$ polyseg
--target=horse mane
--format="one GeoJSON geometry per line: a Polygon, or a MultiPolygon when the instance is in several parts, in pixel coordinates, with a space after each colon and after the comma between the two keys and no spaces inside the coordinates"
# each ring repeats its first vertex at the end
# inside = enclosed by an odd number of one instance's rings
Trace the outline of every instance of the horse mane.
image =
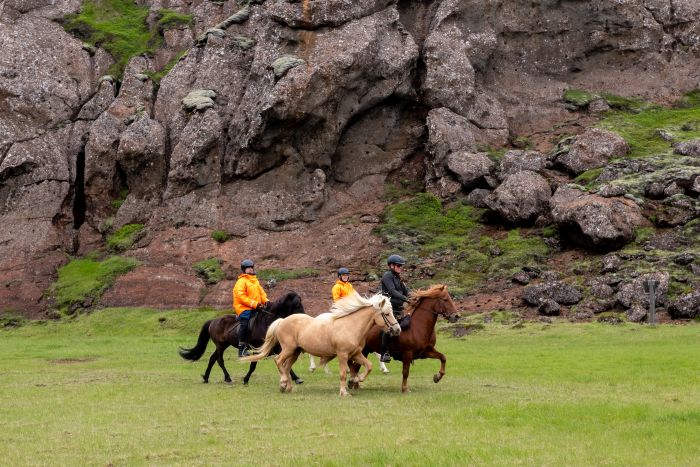
{"type": "Polygon", "coordinates": [[[404,310],[404,314],[412,314],[416,309],[423,298],[438,298],[443,293],[445,285],[443,284],[436,284],[427,289],[421,289],[414,291],[409,295],[409,299],[405,306],[404,310]]]}
{"type": "MultiPolygon", "coordinates": [[[[355,293],[344,297],[334,303],[329,312],[331,314],[330,318],[334,320],[354,313],[362,308],[369,307],[379,308],[379,305],[383,299],[387,298],[380,294],[376,294],[368,298],[364,298],[357,293],[355,293]]],[[[384,307],[389,303],[387,299],[384,307]]]]}

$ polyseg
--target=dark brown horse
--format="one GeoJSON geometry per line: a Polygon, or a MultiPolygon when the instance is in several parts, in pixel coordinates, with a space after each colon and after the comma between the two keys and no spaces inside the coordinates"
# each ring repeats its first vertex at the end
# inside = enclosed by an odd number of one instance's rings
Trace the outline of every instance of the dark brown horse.
{"type": "MultiPolygon", "coordinates": [[[[404,311],[404,315],[410,315],[410,326],[390,341],[389,350],[393,358],[403,362],[403,379],[401,388],[403,393],[410,392],[407,382],[411,365],[414,360],[428,358],[439,359],[441,363],[439,373],[434,375],[433,379],[436,384],[441,380],[445,373],[446,357],[435,349],[436,338],[435,327],[438,316],[442,316],[453,322],[459,318],[457,309],[445,285],[436,285],[428,289],[412,293],[404,311]]],[[[380,327],[374,326],[368,333],[363,355],[367,355],[370,352],[379,352],[381,346],[380,327]]],[[[356,362],[353,366],[355,372],[359,371],[359,366],[356,362]]]]}
{"type": "MultiPolygon", "coordinates": [[[[229,383],[233,382],[224,364],[223,353],[231,345],[235,350],[238,346],[238,318],[234,315],[227,315],[222,317],[207,321],[202,327],[196,346],[189,349],[180,348],[179,353],[182,358],[192,361],[198,361],[204,353],[210,338],[214,343],[216,347],[210,358],[206,371],[202,376],[204,383],[208,383],[210,373],[215,361],[219,364],[224,374],[224,382],[229,383]]],[[[253,347],[258,347],[262,345],[268,328],[275,320],[299,313],[304,313],[301,297],[296,292],[289,292],[283,297],[257,313],[256,319],[251,320],[251,328],[249,332],[249,344],[253,347]]],[[[247,384],[258,363],[251,362],[247,373],[243,379],[243,383],[247,384]]],[[[291,376],[295,383],[300,384],[304,382],[291,370],[291,376]]]]}

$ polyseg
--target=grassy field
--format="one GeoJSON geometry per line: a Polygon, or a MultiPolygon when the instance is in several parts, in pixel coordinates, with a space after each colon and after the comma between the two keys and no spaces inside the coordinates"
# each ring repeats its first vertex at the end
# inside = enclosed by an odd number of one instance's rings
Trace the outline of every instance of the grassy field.
{"type": "Polygon", "coordinates": [[[208,465],[231,464],[282,465],[696,465],[700,455],[700,326],[612,326],[597,324],[527,324],[521,328],[490,324],[483,330],[460,339],[439,335],[438,346],[448,357],[447,377],[437,385],[431,380],[439,365],[433,361],[418,361],[411,370],[411,395],[400,394],[400,364],[390,363],[391,374],[372,373],[364,388],[348,399],[339,399],[337,375],[308,374],[306,357],[295,366],[306,382],[289,395],[277,391],[278,374],[271,361],[262,362],[247,388],[239,383],[245,368],[229,350],[227,362],[236,383],[226,386],[217,367],[208,386],[200,383],[205,362],[185,363],[176,353],[178,346],[193,346],[201,324],[216,313],[209,311],[169,312],[111,309],[80,317],[67,323],[31,324],[18,329],[0,331],[0,458],[3,465],[208,465]]]}

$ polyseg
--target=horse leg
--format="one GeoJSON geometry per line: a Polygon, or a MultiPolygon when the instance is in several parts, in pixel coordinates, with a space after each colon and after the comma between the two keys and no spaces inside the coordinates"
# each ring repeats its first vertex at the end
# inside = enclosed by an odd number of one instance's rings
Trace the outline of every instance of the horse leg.
{"type": "Polygon", "coordinates": [[[208,383],[208,381],[210,374],[211,370],[213,366],[217,360],[218,349],[217,350],[216,348],[210,357],[207,368],[202,376],[204,384],[208,383]]]}
{"type": "Polygon", "coordinates": [[[288,364],[290,375],[291,380],[296,384],[303,384],[304,380],[299,377],[296,374],[293,370],[292,366],[296,361],[301,353],[301,349],[298,349],[293,355],[288,364]]]}
{"type": "Polygon", "coordinates": [[[410,366],[413,359],[411,352],[402,354],[403,366],[403,376],[401,389],[402,393],[406,393],[410,392],[407,382],[410,370],[410,366]]]}
{"type": "Polygon", "coordinates": [[[291,392],[292,386],[289,380],[290,376],[286,369],[286,360],[290,357],[291,353],[283,349],[275,360],[278,370],[280,374],[280,390],[282,393],[287,392],[291,392]]]}
{"type": "Polygon", "coordinates": [[[313,355],[309,354],[309,362],[310,360],[309,370],[310,372],[314,372],[316,369],[315,360],[313,355]]]}
{"type": "Polygon", "coordinates": [[[319,364],[323,366],[325,374],[330,374],[331,372],[328,366],[329,361],[330,361],[335,357],[322,357],[321,356],[319,364]]]}
{"type": "Polygon", "coordinates": [[[347,353],[339,353],[338,355],[340,374],[340,390],[339,395],[342,397],[349,397],[350,395],[347,390],[347,386],[346,379],[348,368],[348,357],[347,353]]]}
{"type": "Polygon", "coordinates": [[[217,348],[218,358],[217,356],[217,361],[222,370],[224,374],[224,382],[231,385],[232,381],[230,375],[227,370],[224,364],[223,354],[225,349],[225,347],[223,348],[217,348]]]}
{"type": "Polygon", "coordinates": [[[439,373],[435,374],[433,378],[434,383],[438,383],[442,379],[445,373],[446,359],[445,355],[441,353],[431,346],[423,355],[427,358],[439,359],[441,363],[439,373]]]}
{"type": "Polygon", "coordinates": [[[374,354],[377,358],[379,361],[379,365],[381,370],[383,374],[388,374],[389,372],[388,368],[387,368],[385,363],[380,360],[381,356],[379,353],[375,352],[374,353],[374,354]]]}
{"type": "Polygon", "coordinates": [[[258,362],[251,362],[247,374],[244,376],[243,381],[243,385],[247,385],[252,374],[255,370],[258,362]]]}
{"type": "MultiPolygon", "coordinates": [[[[355,377],[359,371],[360,367],[360,364],[354,361],[349,363],[349,368],[352,376],[355,377]]],[[[352,382],[352,378],[349,385],[350,390],[351,389],[360,389],[360,386],[359,381],[352,382]]]]}
{"type": "MultiPolygon", "coordinates": [[[[365,366],[365,371],[358,376],[356,376],[358,383],[364,381],[372,370],[372,363],[360,352],[354,357],[354,361],[361,365],[365,366]]],[[[356,369],[359,371],[359,368],[356,369]]]]}

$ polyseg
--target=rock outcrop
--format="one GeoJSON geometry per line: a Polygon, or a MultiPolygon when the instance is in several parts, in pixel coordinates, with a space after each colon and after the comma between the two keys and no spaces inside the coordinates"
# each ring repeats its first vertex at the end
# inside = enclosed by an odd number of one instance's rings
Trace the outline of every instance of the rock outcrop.
{"type": "MultiPolygon", "coordinates": [[[[378,198],[386,177],[415,178],[422,186],[446,199],[487,187],[495,191],[473,195],[510,222],[530,222],[549,211],[550,180],[542,176],[549,167],[546,159],[533,152],[505,156],[499,172],[485,153],[527,132],[542,131],[569,116],[560,96],[569,87],[604,89],[615,93],[670,97],[696,86],[700,76],[700,9],[694,1],[556,2],[537,0],[524,5],[512,0],[456,0],[414,3],[388,0],[262,1],[183,2],[139,1],[138,5],[150,8],[149,22],[155,29],[159,9],[168,8],[193,15],[192,23],[162,32],[162,47],[150,57],[132,57],[122,76],[106,77],[114,61],[102,47],[90,47],[65,32],[58,22],[81,8],[78,0],[6,0],[0,4],[0,192],[0,284],[0,308],[15,308],[32,313],[47,308],[43,293],[68,254],[80,254],[101,244],[110,229],[138,221],[152,231],[188,226],[245,235],[255,231],[297,230],[343,208],[378,198]],[[186,51],[159,83],[153,76],[186,51]]],[[[638,208],[628,199],[590,195],[571,196],[556,192],[552,214],[559,227],[598,249],[625,243],[641,220],[638,208]]],[[[591,129],[558,162],[574,174],[599,165],[627,150],[616,138],[591,129]]],[[[697,193],[692,180],[681,187],[687,195],[697,193]]],[[[677,148],[690,155],[691,146],[677,148]]],[[[147,251],[151,235],[141,245],[147,251]]]]}

